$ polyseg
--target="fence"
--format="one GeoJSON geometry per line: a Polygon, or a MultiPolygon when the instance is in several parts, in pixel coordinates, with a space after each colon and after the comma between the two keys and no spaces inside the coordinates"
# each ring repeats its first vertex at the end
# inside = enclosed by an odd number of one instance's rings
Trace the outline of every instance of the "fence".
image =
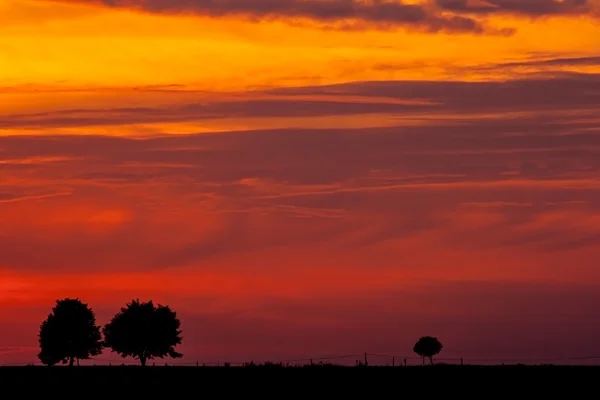
{"type": "MultiPolygon", "coordinates": [[[[275,365],[286,367],[329,365],[345,366],[400,367],[428,364],[429,360],[414,356],[393,355],[370,353],[359,353],[355,354],[338,355],[282,360],[258,360],[238,361],[216,360],[181,361],[173,360],[156,360],[147,364],[151,366],[200,367],[228,367],[260,365],[275,365]]],[[[600,365],[600,356],[590,356],[586,357],[540,358],[505,359],[456,357],[452,358],[434,357],[434,363],[438,364],[461,365],[515,365],[519,364],[528,365],[600,365]]],[[[91,359],[81,361],[82,366],[119,366],[140,365],[135,359],[91,359]]],[[[42,365],[39,361],[25,363],[0,363],[0,367],[35,366],[42,365]]]]}

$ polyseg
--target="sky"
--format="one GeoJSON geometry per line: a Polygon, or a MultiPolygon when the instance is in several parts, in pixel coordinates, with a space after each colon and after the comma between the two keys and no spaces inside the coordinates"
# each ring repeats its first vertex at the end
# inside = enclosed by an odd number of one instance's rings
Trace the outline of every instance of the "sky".
{"type": "MultiPolygon", "coordinates": [[[[58,298],[78,297],[90,305],[103,325],[127,302],[137,298],[170,305],[182,319],[184,362],[275,360],[364,353],[409,356],[419,336],[437,336],[445,347],[440,357],[470,360],[551,359],[598,356],[600,281],[600,1],[591,0],[0,0],[0,364],[36,363],[38,327],[58,298]]],[[[121,360],[108,352],[101,360],[121,360]]]]}

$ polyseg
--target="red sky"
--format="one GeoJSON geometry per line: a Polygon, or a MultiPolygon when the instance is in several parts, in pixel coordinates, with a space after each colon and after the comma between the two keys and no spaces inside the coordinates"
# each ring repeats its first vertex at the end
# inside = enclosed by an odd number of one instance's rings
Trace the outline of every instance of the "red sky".
{"type": "Polygon", "coordinates": [[[173,306],[183,321],[185,362],[298,358],[366,352],[408,356],[419,335],[438,335],[445,348],[441,356],[471,359],[584,357],[598,355],[600,284],[600,117],[600,14],[597,1],[340,1],[126,1],[0,0],[0,364],[36,362],[38,327],[58,297],[79,297],[94,308],[102,325],[130,299],[152,300],[173,306]]]}

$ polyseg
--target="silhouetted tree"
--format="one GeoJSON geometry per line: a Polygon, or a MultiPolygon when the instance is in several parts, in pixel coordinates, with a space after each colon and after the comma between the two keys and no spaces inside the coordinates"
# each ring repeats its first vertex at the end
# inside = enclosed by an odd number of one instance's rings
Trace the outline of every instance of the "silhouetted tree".
{"type": "Polygon", "coordinates": [[[443,348],[442,344],[438,339],[434,337],[427,336],[425,337],[421,337],[413,347],[413,351],[424,359],[425,357],[429,358],[431,364],[433,365],[433,356],[439,354],[443,348]]]}
{"type": "Polygon", "coordinates": [[[105,345],[124,358],[130,356],[139,360],[142,366],[146,365],[147,360],[157,358],[163,358],[167,356],[174,358],[179,358],[183,355],[175,351],[175,346],[182,343],[180,323],[175,312],[167,306],[154,306],[152,301],[142,303],[138,300],[134,300],[121,309],[103,329],[105,340],[105,345]]]}
{"type": "Polygon", "coordinates": [[[77,299],[68,299],[58,300],[48,317],[40,326],[39,337],[40,352],[37,356],[43,364],[51,366],[60,363],[66,364],[68,362],[69,366],[73,366],[75,360],[86,359],[101,354],[103,345],[101,341],[100,327],[96,325],[95,313],[86,304],[77,299]]]}

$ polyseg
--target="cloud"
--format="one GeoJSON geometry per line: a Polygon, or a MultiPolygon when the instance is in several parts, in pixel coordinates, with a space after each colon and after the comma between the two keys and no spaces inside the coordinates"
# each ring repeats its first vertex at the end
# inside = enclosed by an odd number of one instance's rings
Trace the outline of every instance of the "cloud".
{"type": "Polygon", "coordinates": [[[519,62],[513,62],[498,64],[495,67],[544,67],[569,66],[596,66],[600,65],[600,57],[590,56],[592,57],[563,57],[535,60],[530,60],[519,62]]]}
{"type": "Polygon", "coordinates": [[[274,89],[275,93],[283,94],[314,95],[367,96],[388,97],[394,99],[409,99],[420,98],[439,104],[438,109],[454,112],[472,112],[510,110],[545,110],[570,107],[595,107],[600,99],[600,74],[557,74],[557,76],[543,76],[527,75],[520,78],[497,81],[471,82],[449,81],[386,81],[360,82],[299,88],[274,89]],[[547,93],[561,93],[561,96],[547,96],[547,93]]]}
{"type": "MultiPolygon", "coordinates": [[[[599,81],[596,75],[571,75],[499,82],[368,82],[264,91],[234,102],[215,95],[216,101],[168,106],[141,103],[140,108],[84,109],[5,117],[2,122],[60,127],[64,116],[73,116],[75,126],[134,121],[185,120],[208,109],[224,116],[274,118],[280,113],[293,120],[301,107],[301,115],[367,116],[385,109],[398,123],[386,128],[261,129],[187,135],[167,135],[142,139],[89,135],[0,136],[3,162],[0,166],[3,204],[0,208],[0,267],[44,273],[55,271],[156,271],[180,269],[250,271],[260,265],[283,264],[288,271],[308,265],[341,265],[359,269],[371,264],[386,269],[406,258],[398,270],[412,277],[435,272],[439,276],[540,276],[542,266],[552,267],[577,251],[593,259],[598,231],[584,221],[595,221],[600,211],[600,145],[595,112],[599,104],[599,81]],[[537,223],[553,216],[565,215],[551,224],[537,223]]],[[[577,278],[594,276],[591,263],[582,261],[572,275],[577,278]]]]}
{"type": "Polygon", "coordinates": [[[505,13],[525,15],[534,17],[556,15],[573,15],[589,13],[592,9],[592,4],[587,0],[529,0],[525,1],[519,0],[484,0],[475,2],[470,0],[436,0],[437,6],[445,10],[456,12],[478,14],[486,14],[505,13]]]}
{"type": "MultiPolygon", "coordinates": [[[[319,23],[325,29],[350,30],[376,28],[383,29],[406,28],[424,30],[430,32],[444,32],[504,35],[515,34],[516,28],[493,28],[479,18],[495,14],[514,14],[532,17],[566,15],[592,15],[594,3],[584,0],[541,0],[529,1],[507,0],[436,0],[431,4],[427,2],[418,3],[401,0],[376,0],[372,1],[350,0],[194,0],[190,1],[174,0],[88,0],[88,2],[98,3],[111,7],[121,7],[139,9],[150,13],[193,14],[216,18],[232,16],[248,18],[257,21],[268,19],[280,19],[296,25],[303,25],[302,19],[319,23]]],[[[73,0],[58,0],[64,2],[73,0]]]]}
{"type": "Polygon", "coordinates": [[[227,16],[243,16],[254,20],[271,19],[281,19],[291,21],[299,19],[308,19],[327,24],[329,28],[354,29],[357,24],[348,24],[348,21],[359,21],[371,26],[419,28],[434,32],[440,31],[482,33],[488,29],[474,19],[459,15],[442,15],[423,5],[398,1],[386,1],[378,0],[370,2],[355,0],[194,0],[190,1],[172,0],[103,0],[104,4],[111,7],[123,7],[136,8],[155,13],[191,13],[215,18],[227,16]]]}
{"type": "Polygon", "coordinates": [[[386,113],[397,113],[420,109],[429,106],[425,102],[403,103],[389,101],[385,102],[374,102],[321,100],[317,98],[313,100],[293,99],[289,102],[284,99],[273,100],[267,98],[217,102],[211,104],[193,103],[162,108],[119,108],[99,110],[72,109],[45,113],[23,114],[14,114],[0,119],[0,128],[18,127],[23,128],[58,127],[67,127],[91,125],[118,125],[135,122],[142,123],[196,121],[230,118],[265,117],[290,118],[340,116],[386,113]]]}
{"type": "Polygon", "coordinates": [[[29,200],[40,200],[60,196],[67,196],[71,194],[67,192],[68,193],[60,193],[42,194],[38,195],[18,196],[13,195],[9,193],[0,193],[0,203],[7,203],[24,201],[29,200]]]}
{"type": "MultiPolygon", "coordinates": [[[[561,129],[560,124],[548,121],[561,115],[579,113],[579,120],[571,117],[568,129],[580,131],[597,127],[592,111],[600,105],[600,74],[560,74],[556,76],[539,76],[527,75],[520,78],[503,81],[473,82],[449,81],[389,81],[355,82],[321,86],[269,89],[227,98],[217,94],[207,101],[206,94],[198,95],[198,101],[193,101],[194,91],[172,93],[173,104],[157,104],[153,98],[146,100],[142,89],[138,101],[148,103],[135,107],[65,109],[43,112],[0,115],[0,128],[26,130],[52,128],[56,129],[97,126],[103,127],[133,124],[160,124],[195,123],[199,126],[222,126],[224,131],[234,121],[242,121],[252,128],[253,121],[268,125],[270,119],[284,126],[296,126],[302,120],[316,130],[327,124],[328,118],[339,118],[335,121],[347,125],[378,126],[384,121],[384,125],[416,127],[435,124],[445,119],[450,129],[470,129],[469,124],[479,124],[478,114],[484,114],[499,129],[510,130],[516,119],[521,127],[528,118],[530,125],[529,131],[561,129]],[[547,93],[561,93],[561,96],[548,96],[547,93]],[[512,113],[510,120],[505,117],[512,113]]],[[[551,65],[578,61],[556,59],[543,61],[531,61],[540,65],[551,65]]],[[[504,66],[516,66],[521,64],[509,63],[504,66]]],[[[573,145],[577,139],[571,139],[573,145]]]]}
{"type": "MultiPolygon", "coordinates": [[[[526,80],[533,77],[538,80],[544,80],[560,78],[567,79],[573,79],[578,73],[582,76],[584,72],[589,71],[588,77],[593,75],[597,70],[600,65],[600,57],[591,56],[567,57],[555,54],[537,54],[533,53],[523,59],[516,61],[509,61],[485,65],[474,65],[467,68],[452,66],[447,68],[448,74],[456,74],[475,73],[485,75],[497,74],[505,76],[510,76],[512,80],[519,79],[526,80]],[[524,68],[528,73],[523,73],[524,68]]],[[[416,67],[413,62],[412,64],[379,64],[374,66],[374,70],[385,71],[402,71],[416,67]]]]}
{"type": "MultiPolygon", "coordinates": [[[[366,254],[387,264],[404,251],[415,254],[415,246],[433,245],[442,255],[450,246],[471,254],[502,249],[506,255],[591,248],[598,231],[574,224],[596,218],[600,205],[599,161],[600,145],[596,133],[564,134],[578,118],[559,114],[543,122],[516,119],[507,124],[491,125],[488,119],[474,118],[468,125],[447,125],[443,120],[432,126],[353,130],[270,130],[134,139],[88,136],[34,137],[3,137],[0,142],[8,159],[63,157],[63,162],[19,165],[20,169],[0,169],[4,192],[15,198],[34,193],[71,193],[67,196],[39,198],[3,204],[0,248],[4,265],[26,271],[78,270],[137,270],[218,265],[253,262],[278,252],[298,252],[344,258],[343,254],[366,254]],[[524,230],[521,226],[556,212],[572,213],[554,223],[524,230]],[[386,243],[395,243],[395,249],[387,249],[386,243]]],[[[437,263],[424,253],[411,258],[427,269],[437,263]]]]}

